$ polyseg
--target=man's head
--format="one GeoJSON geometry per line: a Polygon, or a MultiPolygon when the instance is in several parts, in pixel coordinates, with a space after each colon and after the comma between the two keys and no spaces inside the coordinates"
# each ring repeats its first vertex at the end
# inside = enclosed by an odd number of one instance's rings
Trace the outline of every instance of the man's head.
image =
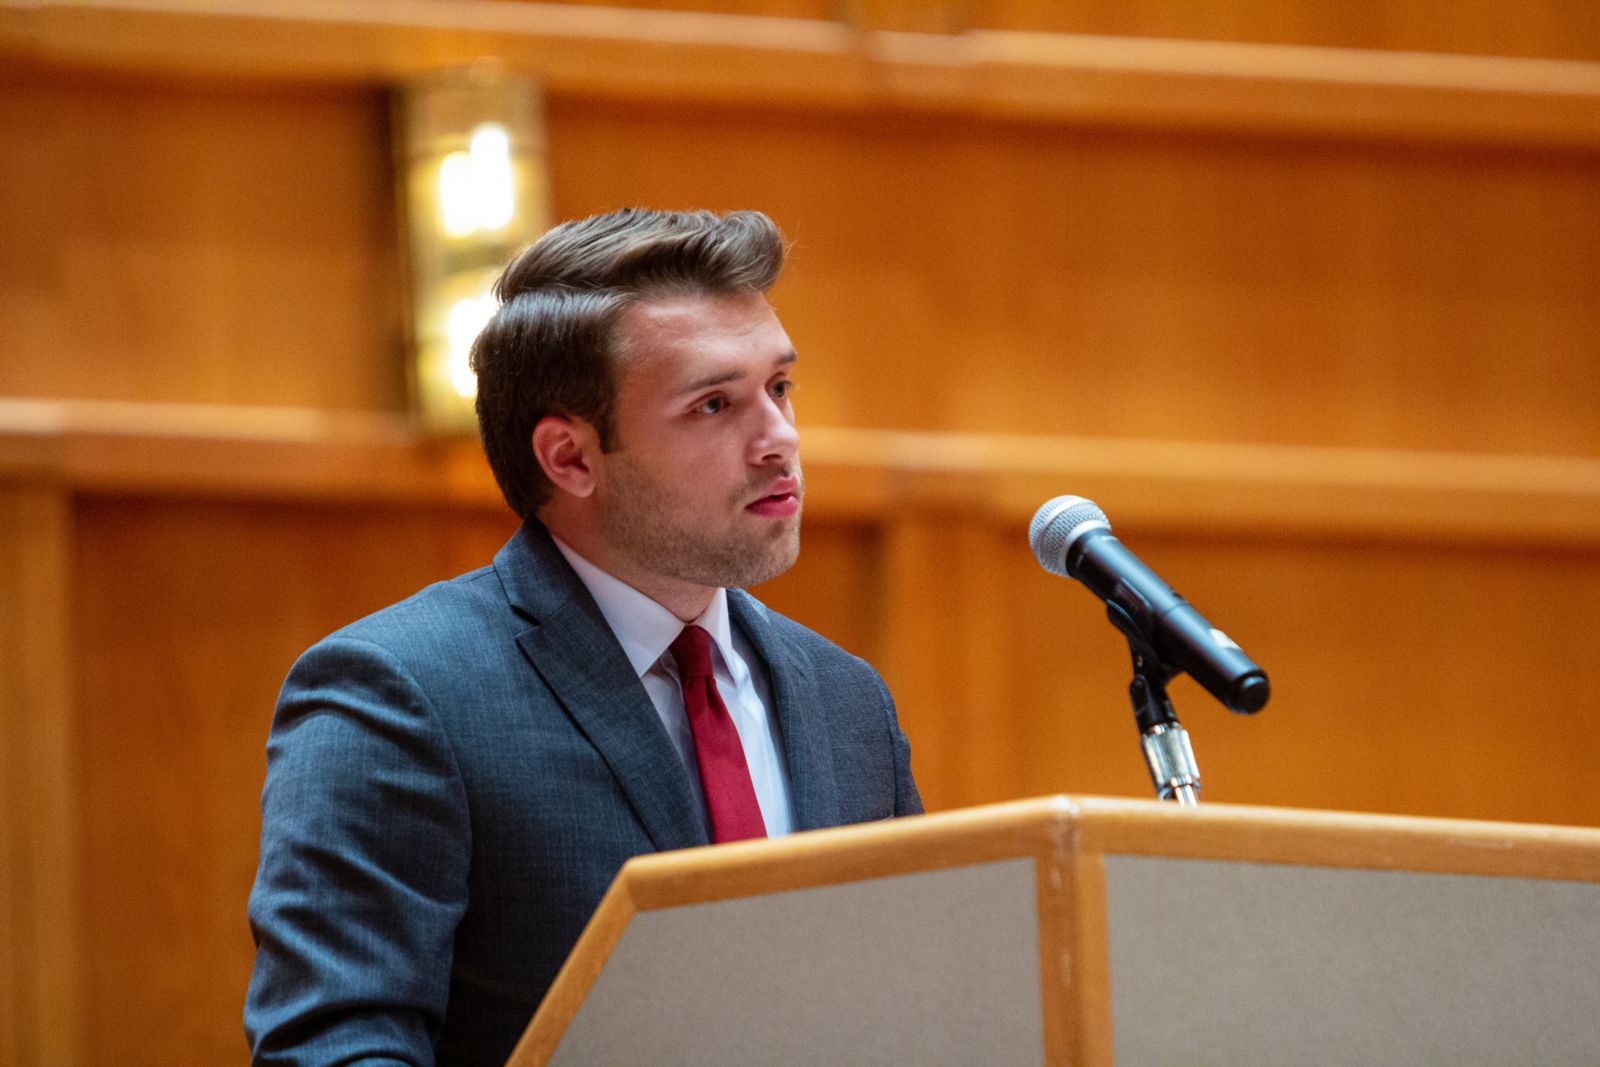
{"type": "Polygon", "coordinates": [[[799,465],[788,392],[792,347],[763,295],[776,279],[785,254],[782,236],[760,213],[671,213],[628,210],[563,224],[520,255],[496,284],[501,306],[474,346],[480,428],[489,462],[510,506],[526,518],[537,514],[580,551],[615,573],[642,568],[644,577],[617,574],[643,588],[652,575],[701,586],[754,584],[787,569],[798,549],[799,465]]]}
{"type": "Polygon", "coordinates": [[[522,253],[505,269],[494,289],[500,306],[473,346],[472,363],[478,379],[477,414],[487,458],[509,506],[524,518],[532,517],[549,498],[553,486],[528,448],[533,427],[550,414],[582,419],[597,429],[606,448],[614,447],[612,421],[620,363],[625,356],[616,328],[623,310],[639,301],[685,295],[765,293],[778,278],[785,252],[782,236],[766,216],[759,213],[662,212],[627,209],[558,225],[522,253]]]}

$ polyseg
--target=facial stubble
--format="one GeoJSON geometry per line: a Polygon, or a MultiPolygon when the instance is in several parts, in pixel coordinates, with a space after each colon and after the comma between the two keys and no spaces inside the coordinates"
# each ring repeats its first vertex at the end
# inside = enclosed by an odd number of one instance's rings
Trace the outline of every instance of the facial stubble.
{"type": "MultiPolygon", "coordinates": [[[[771,481],[772,474],[730,493],[724,502],[724,514],[731,518],[721,531],[694,525],[684,518],[705,506],[681,497],[619,450],[608,457],[608,489],[599,512],[602,532],[610,544],[647,572],[706,587],[747,588],[778,577],[792,567],[799,553],[800,511],[784,519],[756,520],[751,524],[742,523],[745,505],[771,481]]],[[[788,473],[801,480],[798,461],[788,473]]]]}

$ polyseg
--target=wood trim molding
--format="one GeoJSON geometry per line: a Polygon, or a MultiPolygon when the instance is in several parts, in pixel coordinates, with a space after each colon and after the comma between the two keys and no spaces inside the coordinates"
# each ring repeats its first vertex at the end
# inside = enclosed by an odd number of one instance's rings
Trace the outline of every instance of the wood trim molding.
{"type": "Polygon", "coordinates": [[[1189,810],[1150,801],[1073,797],[1078,848],[1089,853],[1159,856],[1381,870],[1398,869],[1424,872],[1591,882],[1600,882],[1600,831],[1593,828],[1288,809],[1208,803],[1189,810]]]}
{"type": "Polygon", "coordinates": [[[71,509],[64,494],[44,488],[11,487],[0,483],[0,602],[9,607],[0,619],[0,925],[0,1062],[67,1064],[80,1062],[77,845],[74,768],[71,623],[71,509]]]}
{"type": "Polygon", "coordinates": [[[916,433],[811,427],[804,430],[808,475],[835,506],[885,512],[904,506],[976,509],[1024,523],[1044,501],[1067,492],[1100,502],[1116,521],[1149,529],[1297,537],[1361,537],[1470,543],[1514,542],[1577,546],[1600,545],[1600,458],[1129,438],[916,433]]]}
{"type": "Polygon", "coordinates": [[[476,441],[426,439],[402,416],[368,412],[238,406],[0,399],[0,481],[58,484],[80,493],[311,500],[325,499],[460,504],[498,509],[504,506],[476,441]]]}
{"type": "MultiPolygon", "coordinates": [[[[880,523],[905,514],[955,512],[1021,525],[1043,501],[1068,491],[1100,502],[1117,522],[1151,530],[1271,538],[1367,538],[1435,543],[1544,545],[1584,549],[1600,548],[1600,458],[1135,439],[905,432],[808,426],[804,431],[809,513],[823,520],[880,523]]],[[[54,486],[74,493],[445,504],[498,510],[504,505],[475,441],[424,439],[401,415],[285,408],[0,399],[0,484],[54,486]]]]}
{"type": "Polygon", "coordinates": [[[977,30],[953,35],[863,29],[831,21],[485,0],[45,0],[0,11],[0,56],[49,67],[186,76],[384,83],[490,55],[542,79],[552,92],[625,98],[965,114],[1034,122],[1523,145],[1568,149],[1600,148],[1600,64],[1582,61],[1375,51],[1320,47],[977,30]]]}

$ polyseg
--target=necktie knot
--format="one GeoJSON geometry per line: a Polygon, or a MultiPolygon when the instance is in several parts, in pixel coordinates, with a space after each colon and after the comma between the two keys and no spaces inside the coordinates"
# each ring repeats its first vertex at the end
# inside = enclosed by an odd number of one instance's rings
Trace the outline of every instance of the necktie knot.
{"type": "Polygon", "coordinates": [[[711,638],[708,632],[699,626],[691,625],[685,627],[669,647],[683,682],[701,678],[709,678],[713,675],[710,653],[711,638]]]}

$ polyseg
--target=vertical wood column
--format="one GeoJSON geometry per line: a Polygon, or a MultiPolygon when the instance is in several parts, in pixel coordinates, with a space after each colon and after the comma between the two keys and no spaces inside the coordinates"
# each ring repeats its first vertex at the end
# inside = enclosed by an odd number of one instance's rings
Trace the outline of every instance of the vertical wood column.
{"type": "Polygon", "coordinates": [[[77,1039],[81,1018],[78,1008],[77,900],[71,694],[71,504],[60,489],[0,488],[0,1063],[66,1065],[79,1062],[77,1039]]]}
{"type": "Polygon", "coordinates": [[[997,588],[999,546],[987,508],[956,512],[944,504],[932,508],[905,507],[887,525],[885,545],[883,669],[913,744],[914,764],[929,810],[966,806],[1013,793],[1020,766],[1020,722],[1006,686],[1010,618],[997,588]]]}

